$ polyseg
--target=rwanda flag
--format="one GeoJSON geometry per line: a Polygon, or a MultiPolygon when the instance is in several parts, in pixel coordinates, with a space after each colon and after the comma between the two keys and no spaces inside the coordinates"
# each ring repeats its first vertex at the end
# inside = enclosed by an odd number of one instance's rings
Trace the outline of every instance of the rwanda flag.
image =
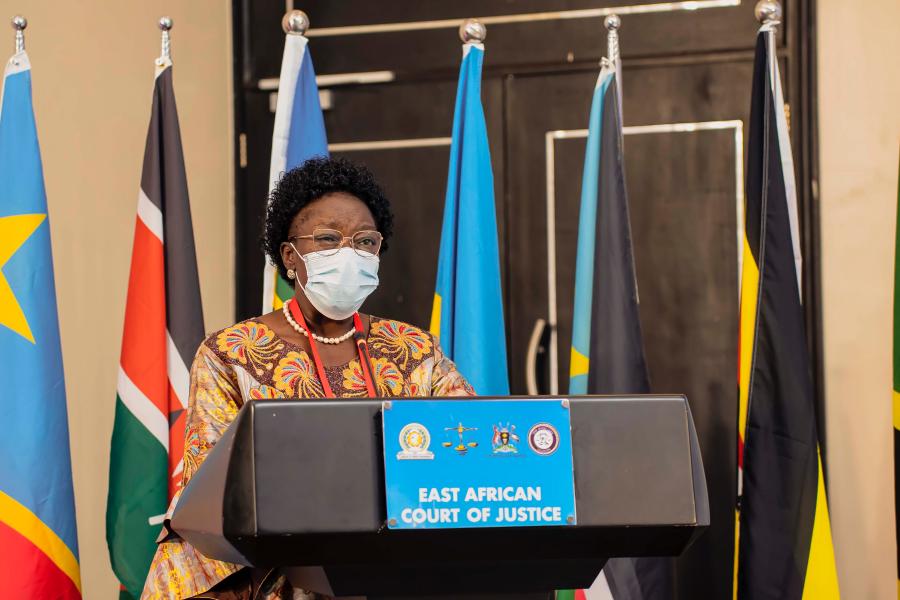
{"type": "Polygon", "coordinates": [[[742,269],[739,366],[742,479],[739,521],[737,596],[739,600],[773,599],[798,600],[802,598],[831,599],[839,596],[817,428],[816,414],[800,291],[801,272],[796,191],[790,145],[772,28],[764,25],[757,39],[751,107],[746,194],[745,238],[742,269]]]}
{"type": "Polygon", "coordinates": [[[3,431],[0,442],[0,599],[49,598],[72,600],[81,597],[77,541],[64,379],[61,353],[48,216],[42,168],[31,97],[31,73],[28,55],[23,51],[14,55],[6,65],[0,111],[0,317],[0,416],[3,431]]]}
{"type": "MultiPolygon", "coordinates": [[[[319,156],[329,156],[328,147],[316,78],[308,46],[308,40],[304,35],[287,32],[280,76],[274,128],[270,168],[269,191],[273,189],[283,173],[300,165],[308,159],[319,156]]],[[[264,273],[263,314],[280,309],[283,303],[294,295],[293,285],[280,277],[274,265],[266,262],[264,273]]]]}
{"type": "MultiPolygon", "coordinates": [[[[577,249],[569,394],[640,394],[649,392],[649,378],[644,354],[624,166],[621,117],[616,67],[605,59],[595,87],[590,114],[583,176],[577,249]]],[[[610,597],[616,600],[663,600],[674,597],[672,561],[666,558],[610,559],[594,586],[582,593],[587,600],[610,597]]],[[[580,592],[565,592],[577,599],[580,592]]]]}
{"type": "Polygon", "coordinates": [[[445,354],[452,359],[477,392],[482,395],[509,395],[509,390],[494,193],[494,185],[486,126],[481,99],[481,77],[484,54],[483,44],[466,43],[463,47],[463,57],[458,84],[453,126],[449,170],[441,238],[436,287],[430,330],[440,341],[445,354]]]}
{"type": "Polygon", "coordinates": [[[114,426],[111,447],[106,532],[111,564],[124,589],[119,598],[138,597],[142,590],[169,502],[181,484],[186,411],[189,400],[189,371],[194,355],[205,335],[187,184],[173,84],[171,60],[164,58],[157,61],[151,116],[146,143],[138,201],[118,379],[114,426]]]}

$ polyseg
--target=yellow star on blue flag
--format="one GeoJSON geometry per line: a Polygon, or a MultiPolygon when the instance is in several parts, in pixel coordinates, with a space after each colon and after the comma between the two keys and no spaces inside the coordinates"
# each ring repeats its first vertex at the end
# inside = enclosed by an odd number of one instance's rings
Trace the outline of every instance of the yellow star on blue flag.
{"type": "Polygon", "coordinates": [[[46,214],[25,214],[4,217],[0,217],[0,324],[7,327],[33,343],[35,342],[33,335],[23,311],[8,281],[3,273],[3,267],[7,262],[34,232],[46,218],[46,214]]]}
{"type": "Polygon", "coordinates": [[[49,584],[54,597],[63,600],[80,600],[81,594],[65,390],[51,249],[50,226],[39,146],[31,98],[31,71],[27,54],[21,50],[6,63],[0,105],[0,379],[4,387],[0,399],[0,458],[0,518],[0,544],[5,562],[9,556],[16,560],[3,572],[0,596],[12,598],[46,597],[49,584]]]}

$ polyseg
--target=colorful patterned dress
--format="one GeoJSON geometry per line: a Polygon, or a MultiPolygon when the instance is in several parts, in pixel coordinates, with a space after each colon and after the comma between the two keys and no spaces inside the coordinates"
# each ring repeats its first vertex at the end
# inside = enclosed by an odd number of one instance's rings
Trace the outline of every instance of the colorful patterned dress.
{"type": "MultiPolygon", "coordinates": [[[[312,359],[302,348],[279,337],[267,326],[255,320],[247,320],[210,335],[199,348],[192,366],[189,406],[187,412],[182,487],[186,485],[247,400],[293,398],[321,398],[325,396],[312,359]]],[[[250,570],[238,565],[206,558],[168,528],[168,520],[180,495],[180,489],[173,498],[141,599],[179,600],[194,597],[239,599],[250,598],[250,588],[262,588],[253,597],[268,600],[295,597],[286,580],[277,573],[260,581],[251,581],[250,570]]],[[[378,392],[382,396],[469,396],[475,393],[450,360],[444,355],[431,334],[405,323],[373,317],[367,339],[378,392]]],[[[358,358],[344,365],[324,368],[331,388],[338,397],[363,397],[368,394],[358,358]]]]}

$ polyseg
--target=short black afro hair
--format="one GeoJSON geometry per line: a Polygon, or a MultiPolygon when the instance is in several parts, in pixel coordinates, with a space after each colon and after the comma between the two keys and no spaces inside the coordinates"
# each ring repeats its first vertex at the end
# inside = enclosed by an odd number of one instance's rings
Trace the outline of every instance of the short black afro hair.
{"type": "Polygon", "coordinates": [[[264,232],[261,240],[264,251],[283,278],[287,279],[286,269],[281,260],[281,244],[287,241],[291,224],[296,215],[308,204],[330,193],[343,192],[360,199],[369,209],[374,217],[377,229],[383,236],[381,251],[385,251],[392,233],[393,219],[389,201],[369,170],[364,166],[342,158],[317,157],[309,160],[283,174],[270,194],[266,215],[264,232]]]}

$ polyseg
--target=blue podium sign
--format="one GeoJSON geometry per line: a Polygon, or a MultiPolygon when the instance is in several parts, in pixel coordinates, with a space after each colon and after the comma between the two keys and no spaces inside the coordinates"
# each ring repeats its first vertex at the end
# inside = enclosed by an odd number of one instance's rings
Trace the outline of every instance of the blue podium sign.
{"type": "Polygon", "coordinates": [[[392,529],[419,529],[574,525],[576,521],[570,414],[566,400],[431,400],[385,402],[383,413],[384,451],[388,526],[392,529]]]}

